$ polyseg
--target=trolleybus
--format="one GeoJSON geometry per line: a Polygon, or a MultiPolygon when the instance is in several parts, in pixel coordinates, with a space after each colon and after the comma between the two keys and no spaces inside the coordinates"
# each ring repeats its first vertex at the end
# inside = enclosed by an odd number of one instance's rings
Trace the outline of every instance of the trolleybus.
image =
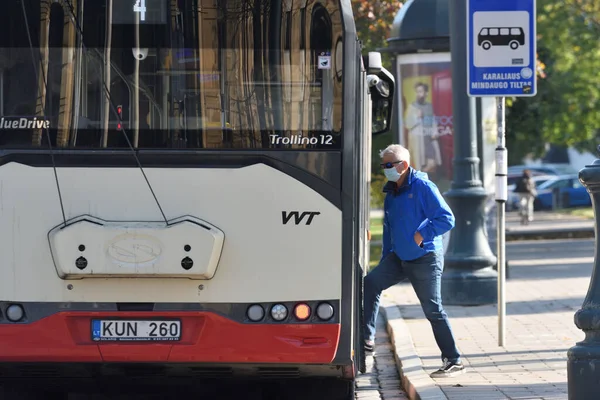
{"type": "Polygon", "coordinates": [[[365,366],[361,334],[362,280],[368,265],[368,226],[371,135],[387,131],[391,118],[394,81],[376,53],[361,55],[350,0],[3,0],[0,22],[0,376],[40,377],[135,374],[182,375],[194,378],[211,377],[325,378],[340,386],[339,398],[352,398],[354,376],[365,366]]]}

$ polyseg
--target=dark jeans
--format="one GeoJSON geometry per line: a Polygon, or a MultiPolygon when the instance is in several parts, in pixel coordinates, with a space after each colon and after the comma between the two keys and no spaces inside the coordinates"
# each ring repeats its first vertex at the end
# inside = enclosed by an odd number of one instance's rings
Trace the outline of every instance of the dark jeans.
{"type": "Polygon", "coordinates": [[[376,328],[376,320],[379,309],[380,295],[382,291],[408,278],[414,289],[426,318],[430,321],[437,344],[442,354],[442,359],[446,358],[450,361],[457,362],[461,360],[446,313],[443,308],[441,301],[441,282],[443,267],[443,253],[431,252],[418,259],[410,261],[401,261],[396,254],[392,253],[381,261],[379,265],[364,278],[364,316],[366,324],[365,334],[366,340],[374,340],[376,328]]]}

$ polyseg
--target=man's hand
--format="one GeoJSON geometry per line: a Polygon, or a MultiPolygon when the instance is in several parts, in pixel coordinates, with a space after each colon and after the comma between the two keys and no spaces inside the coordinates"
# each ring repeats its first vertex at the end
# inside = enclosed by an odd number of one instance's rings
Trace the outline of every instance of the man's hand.
{"type": "Polygon", "coordinates": [[[418,232],[416,232],[414,236],[414,240],[415,242],[419,247],[422,243],[423,241],[423,239],[422,235],[418,232]]]}

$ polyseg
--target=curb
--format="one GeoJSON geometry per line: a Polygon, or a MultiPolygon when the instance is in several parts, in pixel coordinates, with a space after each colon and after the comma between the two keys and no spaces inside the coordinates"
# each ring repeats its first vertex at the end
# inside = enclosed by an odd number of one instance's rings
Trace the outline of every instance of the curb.
{"type": "Polygon", "coordinates": [[[595,230],[593,226],[591,227],[587,227],[563,229],[556,229],[545,231],[541,230],[521,231],[506,231],[506,241],[531,240],[565,239],[578,238],[595,238],[595,230]]]}
{"type": "Polygon", "coordinates": [[[402,386],[410,400],[449,400],[444,393],[436,384],[432,378],[426,373],[422,366],[421,361],[414,347],[409,329],[401,314],[400,310],[397,305],[388,298],[382,293],[381,300],[380,315],[384,317],[386,323],[386,327],[393,347],[394,357],[400,376],[402,386]]]}

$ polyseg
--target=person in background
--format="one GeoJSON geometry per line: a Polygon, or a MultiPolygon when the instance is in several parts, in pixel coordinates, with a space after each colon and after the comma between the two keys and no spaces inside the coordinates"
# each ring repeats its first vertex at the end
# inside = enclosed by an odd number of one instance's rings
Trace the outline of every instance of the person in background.
{"type": "Polygon", "coordinates": [[[519,210],[521,218],[521,224],[525,225],[533,221],[534,207],[534,200],[537,194],[536,185],[531,175],[530,171],[525,169],[521,177],[517,182],[513,191],[519,195],[519,210]]]}
{"type": "Polygon", "coordinates": [[[443,364],[441,368],[430,375],[435,378],[452,376],[464,372],[465,368],[462,363],[449,322],[441,300],[441,282],[444,260],[442,235],[454,227],[455,217],[435,184],[429,180],[427,174],[410,167],[410,155],[407,149],[394,143],[381,152],[382,161],[381,165],[388,180],[383,190],[387,193],[384,202],[383,245],[380,263],[364,279],[365,350],[372,351],[374,346],[374,339],[381,292],[405,279],[409,280],[420,302],[424,314],[431,324],[434,336],[441,353],[443,364]]]}

